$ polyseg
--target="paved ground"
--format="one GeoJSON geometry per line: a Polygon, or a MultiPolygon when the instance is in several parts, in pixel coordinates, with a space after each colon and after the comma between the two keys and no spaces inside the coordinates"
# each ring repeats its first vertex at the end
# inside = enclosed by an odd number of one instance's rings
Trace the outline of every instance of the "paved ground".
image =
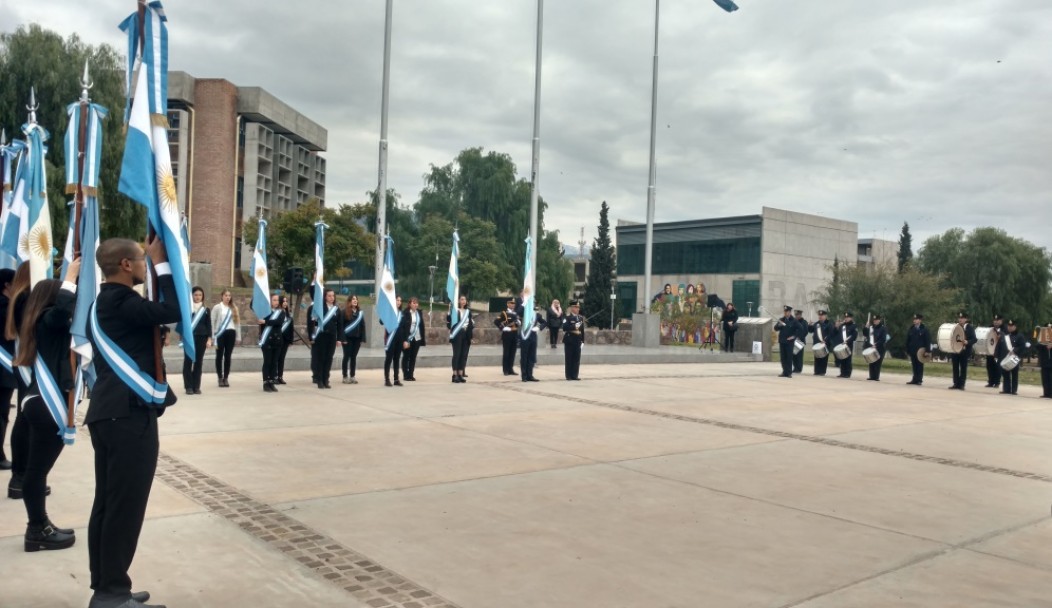
{"type": "MultiPolygon", "coordinates": [[[[586,365],[581,382],[564,382],[558,365],[542,365],[535,385],[508,380],[495,368],[473,368],[467,385],[451,385],[445,369],[426,368],[405,388],[383,388],[379,370],[362,371],[359,385],[314,389],[305,372],[295,372],[277,396],[260,392],[255,374],[237,374],[227,390],[206,383],[204,396],[186,397],[162,419],[162,459],[133,576],[136,584],[173,608],[232,606],[542,608],[851,607],[1052,607],[1052,403],[1027,386],[1015,398],[997,395],[975,383],[964,393],[947,391],[942,380],[917,389],[892,374],[879,383],[807,376],[781,380],[773,363],[586,365]]],[[[54,521],[78,528],[78,545],[67,551],[26,554],[21,551],[25,512],[17,501],[0,501],[0,607],[84,607],[88,599],[85,525],[92,493],[90,445],[84,432],[57,463],[49,506],[54,521]]]]}

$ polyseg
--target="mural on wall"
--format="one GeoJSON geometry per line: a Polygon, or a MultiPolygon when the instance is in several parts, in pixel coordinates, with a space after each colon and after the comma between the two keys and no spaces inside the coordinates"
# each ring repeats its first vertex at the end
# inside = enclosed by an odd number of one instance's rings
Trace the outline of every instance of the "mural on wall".
{"type": "Polygon", "coordinates": [[[719,344],[720,335],[720,310],[710,310],[706,305],[707,293],[704,283],[698,281],[676,284],[667,283],[660,294],[653,299],[650,311],[661,315],[661,333],[663,342],[668,342],[703,345],[708,344],[719,344]]]}

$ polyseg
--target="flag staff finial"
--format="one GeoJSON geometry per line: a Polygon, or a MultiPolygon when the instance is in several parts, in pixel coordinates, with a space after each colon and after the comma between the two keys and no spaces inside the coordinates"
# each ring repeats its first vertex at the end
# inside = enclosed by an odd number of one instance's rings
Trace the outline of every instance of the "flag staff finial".
{"type": "Polygon", "coordinates": [[[29,112],[29,119],[28,121],[30,125],[35,125],[37,120],[36,117],[36,111],[39,107],[35,97],[35,87],[31,87],[30,96],[30,102],[26,107],[29,112]]]}
{"type": "Polygon", "coordinates": [[[4,129],[0,129],[0,146],[6,145],[7,143],[6,128],[2,128],[4,129]]]}
{"type": "Polygon", "coordinates": [[[82,79],[81,78],[82,92],[80,102],[83,103],[90,103],[90,98],[89,91],[93,88],[94,84],[90,77],[89,66],[89,60],[85,59],[84,68],[82,79]]]}

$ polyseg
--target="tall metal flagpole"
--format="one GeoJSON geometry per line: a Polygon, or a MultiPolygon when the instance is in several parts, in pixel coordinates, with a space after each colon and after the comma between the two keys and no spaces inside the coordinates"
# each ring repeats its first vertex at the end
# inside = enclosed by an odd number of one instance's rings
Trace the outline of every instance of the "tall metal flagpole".
{"type": "Polygon", "coordinates": [[[537,262],[537,251],[540,245],[539,240],[539,212],[538,205],[540,138],[540,116],[543,20],[543,0],[537,0],[536,51],[534,113],[533,122],[532,158],[530,211],[530,233],[532,244],[530,266],[536,274],[537,262]]]}
{"type": "MultiPolygon", "coordinates": [[[[392,26],[393,0],[386,0],[381,113],[381,129],[379,147],[378,191],[376,238],[375,279],[374,293],[378,302],[382,291],[382,272],[385,256],[386,206],[388,143],[387,138],[388,124],[391,36],[392,26]]],[[[376,339],[370,343],[379,346],[383,344],[382,334],[377,330],[379,326],[375,325],[371,335],[376,339]]],[[[376,318],[380,319],[377,313],[376,318]]]]}
{"type": "Polygon", "coordinates": [[[656,185],[656,125],[658,78],[658,56],[660,0],[655,0],[654,53],[653,59],[652,92],[652,108],[651,115],[650,138],[649,177],[647,193],[647,208],[644,267],[645,271],[642,296],[646,311],[649,312],[650,306],[652,271],[653,245],[653,228],[655,211],[656,185]]]}

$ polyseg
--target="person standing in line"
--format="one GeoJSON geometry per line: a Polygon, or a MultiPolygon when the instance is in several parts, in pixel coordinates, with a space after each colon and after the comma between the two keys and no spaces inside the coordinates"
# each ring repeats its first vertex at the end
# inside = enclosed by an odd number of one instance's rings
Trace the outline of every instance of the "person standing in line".
{"type": "Polygon", "coordinates": [[[724,338],[723,351],[729,353],[733,353],[735,348],[735,335],[738,328],[738,322],[739,316],[733,302],[728,302],[722,315],[721,320],[724,338]]]}
{"type": "Polygon", "coordinates": [[[561,307],[561,302],[557,299],[553,299],[547,310],[547,325],[549,333],[550,343],[551,349],[557,349],[558,334],[562,324],[563,311],[561,307]]]}
{"type": "MultiPolygon", "coordinates": [[[[1000,365],[1000,358],[993,353],[986,356],[985,359],[988,381],[984,388],[1000,388],[1001,382],[1003,371],[1000,365]]],[[[1002,342],[1005,334],[1002,315],[998,314],[994,314],[992,318],[992,323],[991,327],[994,333],[995,344],[1002,342]]],[[[995,354],[998,348],[995,345],[995,354]]]]}
{"type": "MultiPolygon", "coordinates": [[[[398,386],[403,386],[399,379],[401,358],[404,340],[400,330],[401,322],[397,326],[392,328],[385,328],[385,354],[384,371],[385,387],[398,386]],[[394,382],[391,382],[391,374],[393,368],[394,382]]],[[[401,321],[402,315],[402,300],[401,296],[396,296],[396,308],[399,315],[399,321],[401,321]]],[[[379,324],[383,325],[382,319],[379,324]]]]}
{"type": "Polygon", "coordinates": [[[362,342],[366,339],[364,315],[360,308],[357,295],[352,295],[347,298],[343,314],[343,353],[341,365],[343,384],[357,384],[356,375],[356,361],[362,342]]]}
{"type": "Polygon", "coordinates": [[[424,319],[419,310],[419,299],[414,296],[409,299],[409,306],[402,316],[400,324],[400,331],[402,335],[404,351],[402,361],[403,376],[405,381],[416,381],[415,374],[416,360],[420,348],[426,345],[426,328],[424,319]]]}
{"type": "MultiPolygon", "coordinates": [[[[1021,358],[1025,350],[1029,345],[1025,337],[1018,332],[1017,326],[1014,320],[1009,319],[1006,324],[1006,331],[1002,332],[995,354],[1000,368],[1000,362],[1009,355],[1013,354],[1021,358]]],[[[1018,390],[1019,364],[1010,370],[1002,370],[1001,378],[1003,383],[1001,394],[1017,395],[1018,390]]]]}
{"type": "MultiPolygon", "coordinates": [[[[15,341],[7,339],[5,335],[0,335],[0,391],[0,470],[8,470],[12,469],[12,463],[7,457],[4,451],[4,445],[7,427],[9,426],[12,401],[17,384],[14,369],[11,365],[14,357],[15,347],[15,341]]],[[[10,294],[15,271],[10,269],[0,269],[0,314],[0,320],[6,319],[8,309],[10,305],[10,294]]]]}
{"type": "Polygon", "coordinates": [[[951,354],[951,358],[953,373],[953,384],[948,388],[951,390],[965,390],[967,378],[967,373],[969,361],[973,354],[973,348],[977,340],[975,329],[968,323],[968,315],[962,310],[958,316],[958,323],[963,329],[965,335],[960,352],[951,354]]]}
{"type": "Polygon", "coordinates": [[[337,344],[343,341],[339,339],[343,325],[343,314],[335,302],[335,291],[331,289],[324,289],[323,318],[319,320],[311,316],[308,322],[308,331],[312,337],[311,358],[312,380],[319,389],[331,389],[330,381],[331,369],[337,344]]]}
{"type": "Polygon", "coordinates": [[[931,338],[929,330],[923,323],[923,315],[917,312],[913,317],[913,323],[908,332],[906,348],[911,360],[912,374],[912,379],[906,384],[917,385],[922,385],[924,374],[924,363],[920,351],[929,349],[931,346],[931,338]]]}
{"type": "Polygon", "coordinates": [[[105,277],[91,315],[89,333],[95,353],[94,361],[97,377],[85,420],[94,450],[95,494],[88,527],[88,549],[91,587],[94,591],[88,608],[140,608],[149,598],[149,592],[133,593],[129,570],[135,554],[145,515],[159,454],[158,420],[177,399],[167,384],[154,378],[154,373],[162,364],[155,353],[154,338],[161,325],[179,321],[181,312],[164,245],[159,238],[147,242],[146,252],[152,261],[161,297],[155,302],[146,300],[131,288],[144,282],[147,268],[143,249],[133,241],[125,239],[109,239],[101,243],[96,254],[98,265],[105,277]],[[120,361],[131,361],[119,374],[113,367],[120,361]]]}
{"type": "Polygon", "coordinates": [[[76,540],[74,530],[60,528],[51,522],[46,511],[47,478],[63,449],[69,394],[74,385],[70,364],[71,327],[76,298],[76,287],[81,261],[79,256],[69,264],[63,281],[48,279],[41,280],[33,288],[28,299],[19,339],[19,350],[12,365],[33,368],[33,377],[22,406],[27,428],[27,454],[22,489],[28,523],[24,537],[24,551],[29,552],[64,549],[72,546],[76,540]]]}
{"type": "MultiPolygon", "coordinates": [[[[1052,399],[1052,343],[1038,343],[1037,352],[1043,391],[1042,398],[1048,398],[1052,399]]],[[[1052,323],[1048,323],[1046,327],[1052,332],[1052,323]]]]}
{"type": "MultiPolygon", "coordinates": [[[[801,346],[806,345],[806,338],[809,332],[809,323],[802,317],[803,311],[798,309],[794,311],[795,330],[796,340],[801,346]]],[[[794,373],[803,373],[804,352],[804,348],[797,350],[794,343],[793,358],[793,369],[794,373]]]]}
{"type": "Polygon", "coordinates": [[[846,312],[843,316],[843,320],[839,329],[840,344],[846,344],[848,351],[848,356],[840,361],[840,374],[836,377],[841,378],[850,378],[853,371],[853,363],[854,343],[858,336],[857,328],[853,320],[853,316],[851,312],[846,312]]]}
{"type": "Polygon", "coordinates": [[[241,343],[240,313],[237,306],[232,301],[232,296],[230,290],[224,290],[221,294],[221,300],[211,310],[211,322],[214,333],[213,340],[216,350],[216,370],[219,387],[229,387],[228,379],[234,346],[241,343]]]}
{"type": "Polygon", "coordinates": [[[206,349],[211,343],[212,329],[210,311],[203,303],[205,293],[201,287],[195,286],[192,290],[192,311],[190,339],[194,339],[195,349],[195,360],[184,355],[183,375],[184,393],[188,395],[201,394],[201,382],[203,370],[203,361],[206,349]]]}
{"type": "Polygon", "coordinates": [[[281,334],[281,328],[286,318],[285,313],[280,304],[280,297],[274,293],[270,298],[271,313],[265,318],[258,321],[260,336],[258,343],[261,349],[263,361],[262,367],[263,387],[264,392],[279,392],[275,385],[278,377],[278,360],[283,340],[281,334]]]}
{"type": "MultiPolygon", "coordinates": [[[[15,402],[15,419],[12,425],[10,438],[11,454],[11,478],[9,482],[7,495],[9,499],[22,500],[22,482],[25,469],[27,442],[27,426],[21,411],[27,388],[22,374],[16,372],[14,376],[16,381],[15,402]]],[[[21,263],[16,271],[10,289],[10,304],[4,326],[4,337],[15,343],[15,348],[12,352],[12,358],[17,355],[17,339],[21,328],[26,304],[30,291],[30,268],[28,263],[21,263]]]]}
{"type": "Polygon", "coordinates": [[[532,327],[525,337],[518,331],[520,342],[519,346],[520,352],[520,360],[521,380],[524,382],[538,382],[539,380],[534,377],[533,371],[537,361],[537,357],[539,337],[539,332],[543,331],[547,327],[547,323],[544,317],[538,312],[531,311],[526,314],[534,314],[534,319],[532,327]]]}
{"type": "Polygon", "coordinates": [[[494,320],[494,324],[502,332],[501,336],[503,352],[502,363],[503,372],[505,376],[515,375],[514,364],[517,341],[516,333],[521,325],[521,320],[516,310],[516,303],[514,299],[508,299],[506,310],[502,311],[494,320]]]}
{"type": "Polygon", "coordinates": [[[796,322],[792,316],[793,307],[787,305],[783,307],[783,317],[779,319],[774,328],[778,333],[778,338],[780,357],[782,372],[778,377],[791,378],[793,371],[793,359],[794,357],[793,346],[797,337],[796,322]]]}
{"type": "Polygon", "coordinates": [[[565,366],[565,376],[567,381],[580,381],[579,372],[584,339],[585,319],[580,313],[579,300],[571,300],[569,313],[564,316],[563,325],[564,339],[563,337],[565,366]]]}
{"type": "Polygon", "coordinates": [[[450,340],[453,352],[452,361],[452,383],[466,383],[464,372],[473,335],[474,324],[466,295],[460,295],[457,307],[458,319],[456,326],[452,325],[452,315],[447,313],[447,327],[450,331],[450,340]]]}
{"type": "Polygon", "coordinates": [[[280,306],[285,314],[285,317],[281,327],[281,342],[277,357],[277,377],[274,383],[276,385],[283,385],[287,384],[283,377],[283,373],[285,366],[285,361],[289,347],[294,340],[294,319],[286,296],[280,296],[279,301],[280,306]]]}
{"type": "Polygon", "coordinates": [[[872,321],[872,325],[864,330],[864,334],[868,345],[876,349],[880,357],[877,361],[869,364],[869,375],[867,379],[871,381],[879,381],[881,368],[886,351],[886,345],[888,337],[887,330],[883,323],[881,314],[873,315],[872,321]]]}
{"type": "Polygon", "coordinates": [[[825,376],[827,372],[828,363],[833,351],[832,338],[836,332],[832,322],[827,318],[827,311],[823,310],[818,310],[818,320],[809,326],[809,331],[814,334],[812,341],[813,345],[822,344],[826,346],[827,352],[826,356],[822,357],[814,356],[813,374],[817,376],[825,376]]]}

